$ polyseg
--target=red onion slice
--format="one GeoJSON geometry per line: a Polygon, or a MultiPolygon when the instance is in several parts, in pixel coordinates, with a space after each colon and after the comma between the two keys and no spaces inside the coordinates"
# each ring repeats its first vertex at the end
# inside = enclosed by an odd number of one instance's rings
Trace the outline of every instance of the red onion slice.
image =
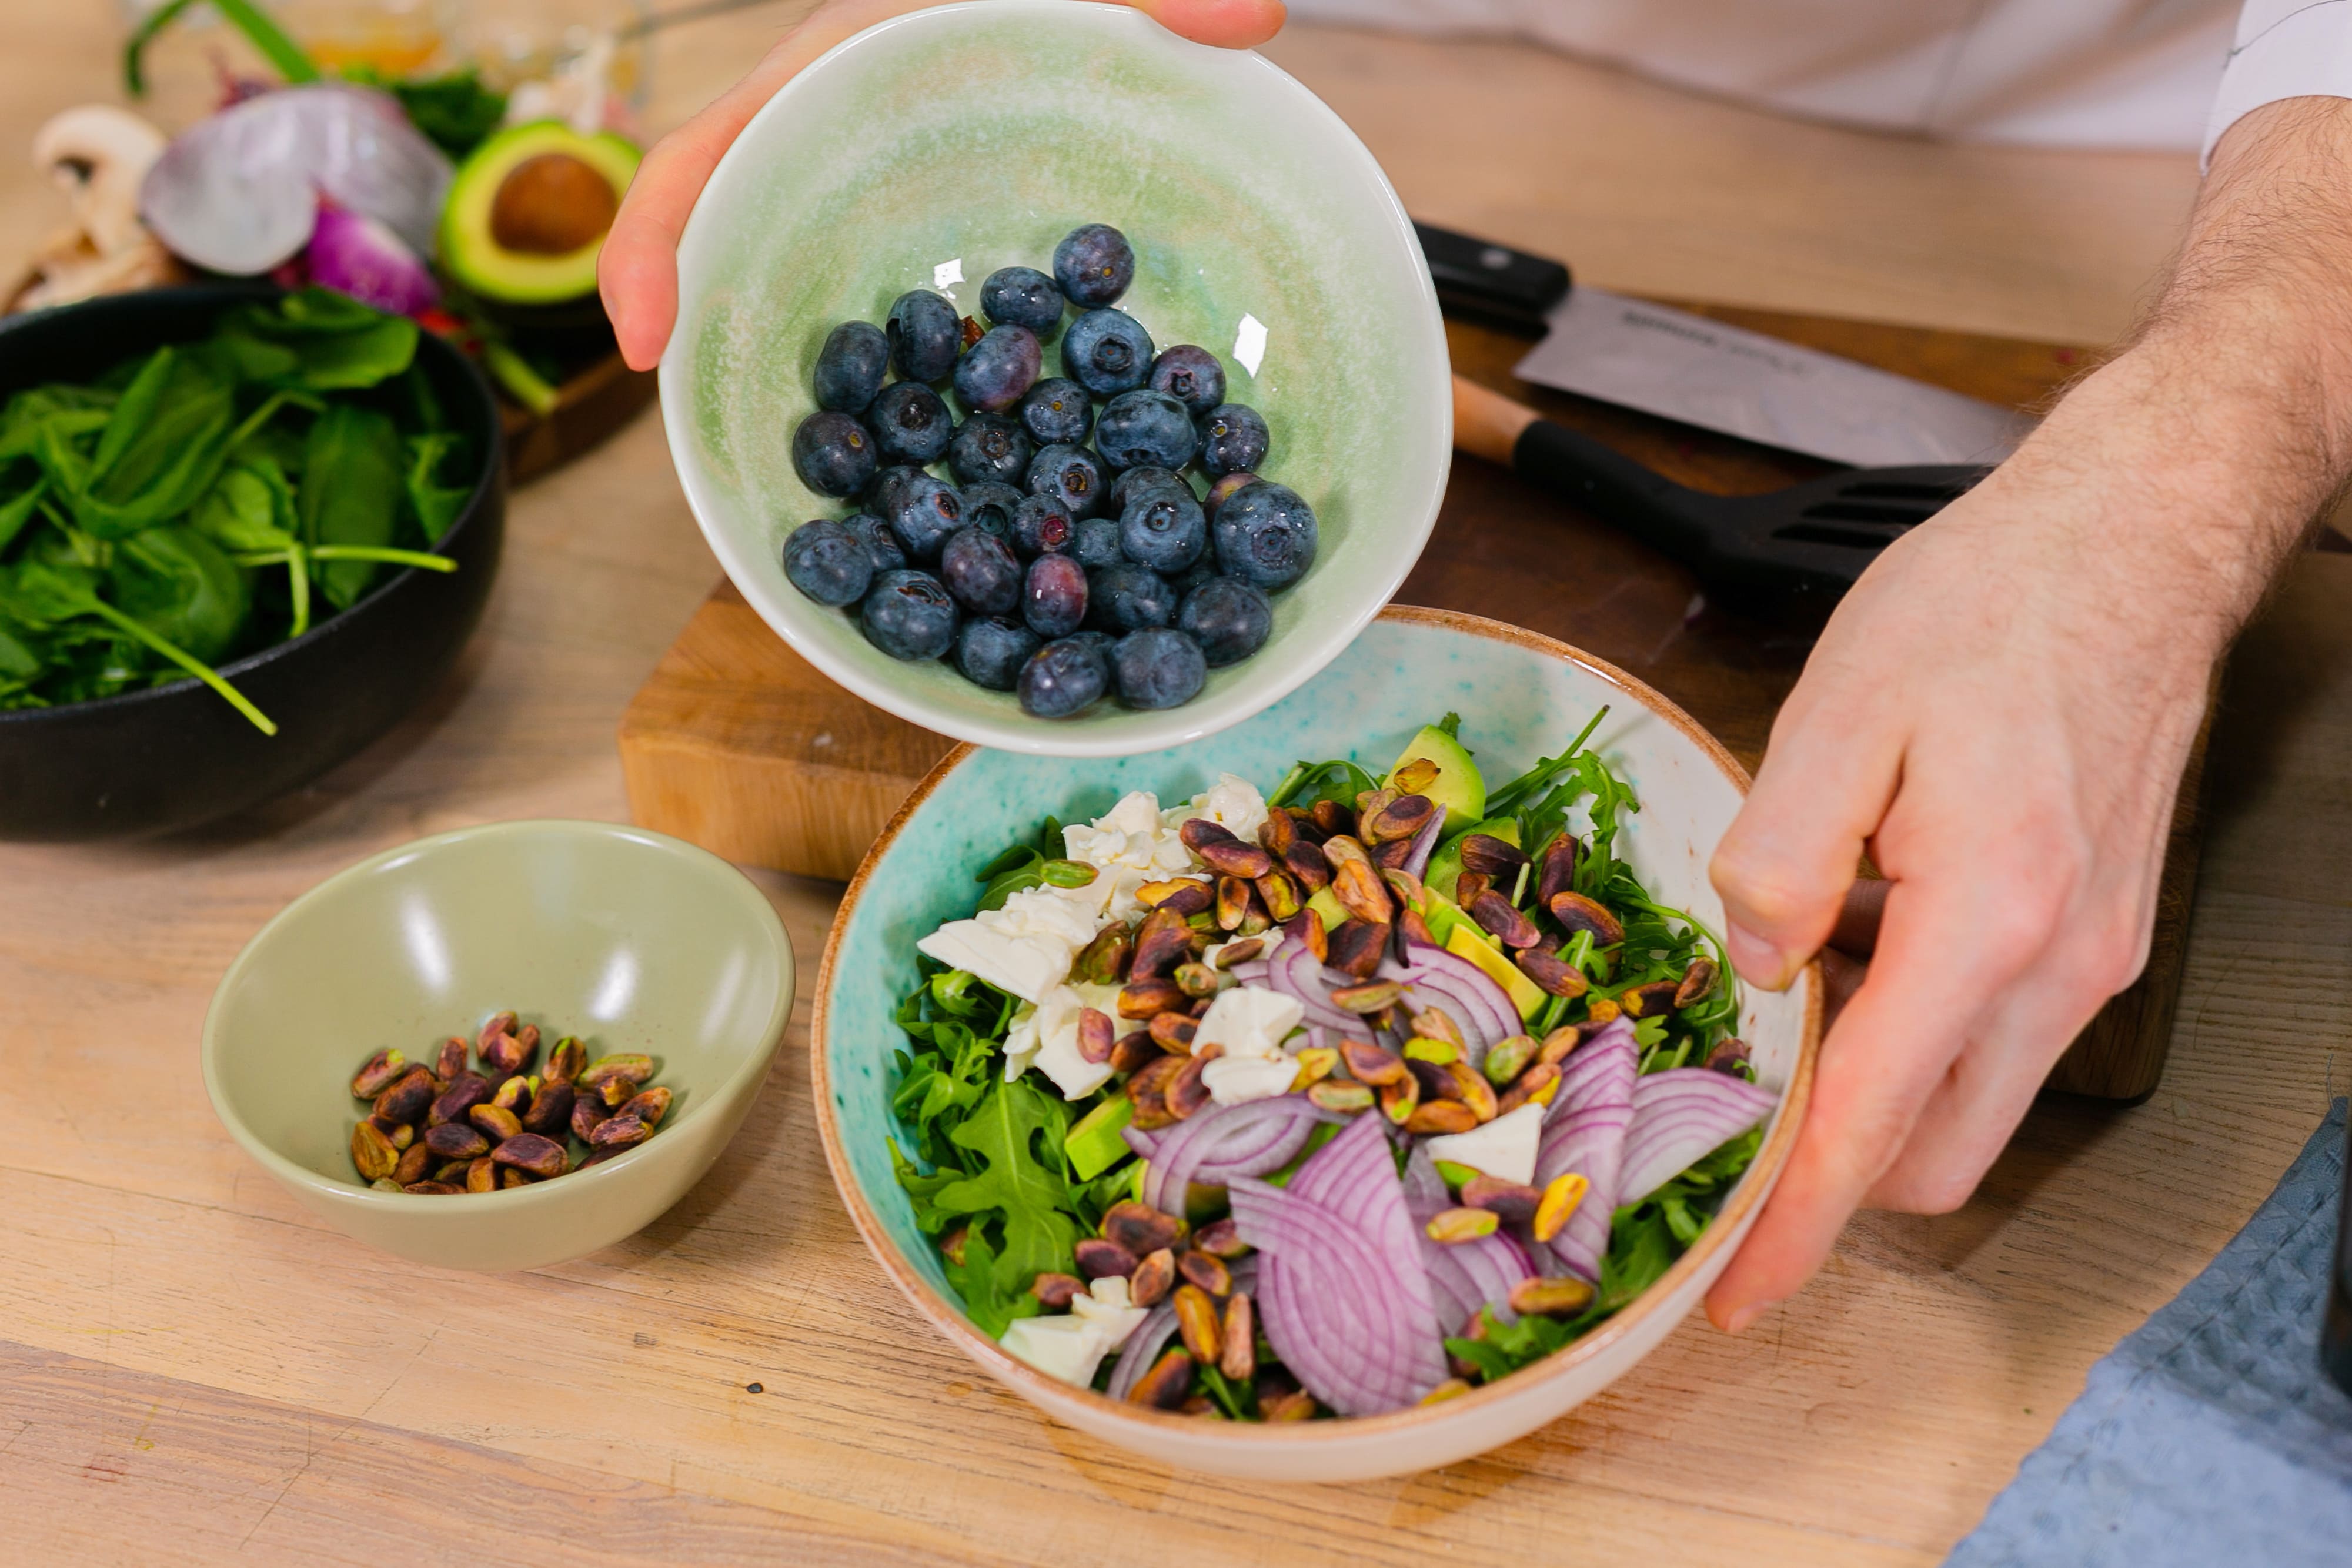
{"type": "Polygon", "coordinates": [[[1301,1002],[1306,1022],[1337,1030],[1361,1031],[1358,1017],[1334,1006],[1328,998],[1334,983],[1304,943],[1285,943],[1270,961],[1265,981],[1270,988],[1301,1002]]]}
{"type": "Polygon", "coordinates": [[[1110,1398],[1124,1403],[1168,1340],[1176,1333],[1177,1325],[1172,1307],[1164,1301],[1151,1309],[1149,1314],[1137,1326],[1121,1347],[1105,1394],[1110,1398]]]}
{"type": "Polygon", "coordinates": [[[1222,1186],[1236,1176],[1256,1176],[1287,1163],[1303,1147],[1316,1123],[1328,1115],[1302,1096],[1285,1095],[1240,1104],[1209,1107],[1158,1134],[1142,1193],[1142,1201],[1170,1216],[1184,1214],[1187,1189],[1192,1184],[1222,1186]]]}
{"type": "Polygon", "coordinates": [[[1401,869],[1416,879],[1423,876],[1437,844],[1447,815],[1445,809],[1441,807],[1433,811],[1416,833],[1401,869]]]}
{"type": "Polygon", "coordinates": [[[1516,1006],[1496,983],[1474,963],[1442,948],[1416,947],[1407,983],[1412,992],[1426,993],[1427,1000],[1444,1008],[1461,1028],[1472,1048],[1472,1066],[1478,1065],[1488,1047],[1518,1032],[1523,1025],[1516,1006]]]}
{"type": "MultiPolygon", "coordinates": [[[[1439,1244],[1423,1234],[1420,1242],[1442,1333],[1450,1337],[1461,1333],[1484,1306],[1492,1306],[1499,1322],[1509,1324],[1517,1318],[1507,1301],[1512,1285],[1533,1275],[1536,1269],[1516,1239],[1500,1230],[1492,1235],[1465,1243],[1439,1244]]],[[[1408,1161],[1402,1182],[1408,1209],[1417,1227],[1453,1203],[1451,1197],[1424,1147],[1416,1146],[1408,1161]]]]}
{"type": "Polygon", "coordinates": [[[1640,1201],[1696,1161],[1763,1120],[1777,1103],[1778,1095],[1762,1086],[1704,1068],[1680,1068],[1649,1074],[1638,1080],[1632,1089],[1632,1124],[1624,1141],[1615,1201],[1620,1205],[1640,1201]]]}

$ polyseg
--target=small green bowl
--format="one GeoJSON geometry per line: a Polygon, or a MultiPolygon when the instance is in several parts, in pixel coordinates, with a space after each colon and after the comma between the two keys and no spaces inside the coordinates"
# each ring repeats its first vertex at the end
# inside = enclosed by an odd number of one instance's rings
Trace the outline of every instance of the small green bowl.
{"type": "MultiPolygon", "coordinates": [[[[712,549],[748,602],[811,664],[866,701],[933,731],[1003,750],[1108,758],[1158,750],[1234,726],[1307,681],[1344,649],[1400,587],[1428,540],[1451,464],[1451,382],[1444,324],[1411,222],[1370,153],[1327,105],[1261,55],[1189,43],[1132,7],[1055,0],[989,0],[923,9],[878,23],[813,62],[754,115],[717,167],[682,234],[677,324],[660,368],[664,423],[684,492],[712,549]],[[1008,264],[1046,268],[1061,237],[1090,220],[1117,225],[1136,247],[1137,275],[1118,303],[1160,346],[1200,344],[1227,363],[1229,397],[1261,412],[1273,434],[1264,476],[1297,490],[1317,511],[1320,548],[1311,570],[1275,599],[1271,639],[1253,658],[1211,672],[1202,693],[1177,708],[1137,712],[1105,700],[1072,720],[1030,718],[1011,694],[973,685],[946,660],[902,664],[868,643],[852,614],[809,601],[784,576],[780,546],[795,526],[856,509],[801,485],[789,455],[794,427],[814,410],[813,367],[829,331],[846,319],[879,323],[902,291],[939,287],[976,317],[982,280],[1008,264]],[[1237,344],[1262,325],[1263,357],[1247,363],[1237,344]]],[[[1060,374],[1064,326],[1045,346],[1045,374],[1060,374]]]]}
{"type": "Polygon", "coordinates": [[[729,863],[682,841],[635,828],[583,821],[494,823],[415,841],[343,871],[291,903],[250,941],[218,986],[204,1026],[201,1063],[215,1109],[234,1139],[308,1208],[347,1235],[418,1263],[494,1271],[541,1267],[592,1252],[635,1232],[683,1196],[714,1164],[758,1097],[791,1011],[795,966],[786,932],[764,895],[729,863]],[[506,1009],[540,1026],[547,1039],[578,1034],[591,1054],[648,1052],[676,1100],[656,1135],[625,1155],[547,1182],[499,1193],[431,1197],[373,1190],[355,1176],[348,1139],[365,1106],[349,1093],[350,1078],[370,1053],[388,1046],[425,1062],[449,1035],[473,1036],[489,1015],[506,1009]]]}

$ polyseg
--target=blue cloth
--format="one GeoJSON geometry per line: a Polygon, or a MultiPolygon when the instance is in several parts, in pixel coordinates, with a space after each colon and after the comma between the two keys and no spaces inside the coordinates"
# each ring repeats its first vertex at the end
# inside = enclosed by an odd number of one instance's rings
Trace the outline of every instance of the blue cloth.
{"type": "Polygon", "coordinates": [[[2352,1402],[2319,1370],[2317,1343],[2336,1230],[2346,1146],[2346,1101],[2338,1100],[2268,1200],[2201,1275],[2090,1370],[2085,1390],[1950,1558],[1946,1568],[2060,1564],[2071,1568],[2352,1563],[2352,1402]]]}

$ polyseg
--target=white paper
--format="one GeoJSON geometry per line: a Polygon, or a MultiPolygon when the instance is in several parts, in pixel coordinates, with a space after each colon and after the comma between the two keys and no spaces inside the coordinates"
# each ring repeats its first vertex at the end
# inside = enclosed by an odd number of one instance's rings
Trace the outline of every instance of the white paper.
{"type": "Polygon", "coordinates": [[[1998,462],[2032,429],[2032,420],[2013,411],[1877,369],[1672,308],[1578,285],[1551,314],[1549,333],[1516,368],[1522,379],[1786,449],[1860,466],[1998,462]]]}

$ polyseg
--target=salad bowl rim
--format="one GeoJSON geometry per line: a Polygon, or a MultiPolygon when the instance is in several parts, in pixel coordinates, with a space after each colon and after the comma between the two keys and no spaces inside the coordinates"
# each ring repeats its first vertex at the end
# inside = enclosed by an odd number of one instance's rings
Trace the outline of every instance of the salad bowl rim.
{"type": "MultiPolygon", "coordinates": [[[[1807,964],[1793,982],[1805,995],[1802,1035],[1769,1134],[1722,1208],[1697,1240],[1632,1302],[1574,1343],[1499,1379],[1444,1401],[1366,1416],[1273,1424],[1221,1422],[1218,1438],[1282,1448],[1341,1443],[1432,1424],[1501,1405],[1546,1381],[1566,1377],[1631,1336],[1719,1251],[1739,1236],[1751,1212],[1766,1199],[1797,1141],[1807,1108],[1823,1027],[1824,987],[1817,959],[1807,964]]],[[[1050,1376],[1017,1358],[978,1329],[961,1306],[943,1296],[902,1255],[854,1177],[834,1110],[827,1045],[835,972],[845,934],[869,880],[908,821],[950,775],[983,747],[961,742],[938,762],[894,812],[846,886],[816,975],[810,1027],[811,1090],[827,1166],[863,1241],[903,1294],[945,1336],[999,1381],[1050,1412],[1060,1400],[1089,1401],[1096,1415],[1137,1422],[1143,1429],[1199,1435],[1201,1417],[1133,1405],[1050,1376]]],[[[1556,639],[1510,624],[1461,612],[1392,604],[1380,611],[1379,622],[1494,640],[1564,661],[1617,688],[1647,711],[1667,721],[1706,757],[1744,797],[1751,776],[1721,743],[1670,699],[1618,667],[1556,639]]]]}

